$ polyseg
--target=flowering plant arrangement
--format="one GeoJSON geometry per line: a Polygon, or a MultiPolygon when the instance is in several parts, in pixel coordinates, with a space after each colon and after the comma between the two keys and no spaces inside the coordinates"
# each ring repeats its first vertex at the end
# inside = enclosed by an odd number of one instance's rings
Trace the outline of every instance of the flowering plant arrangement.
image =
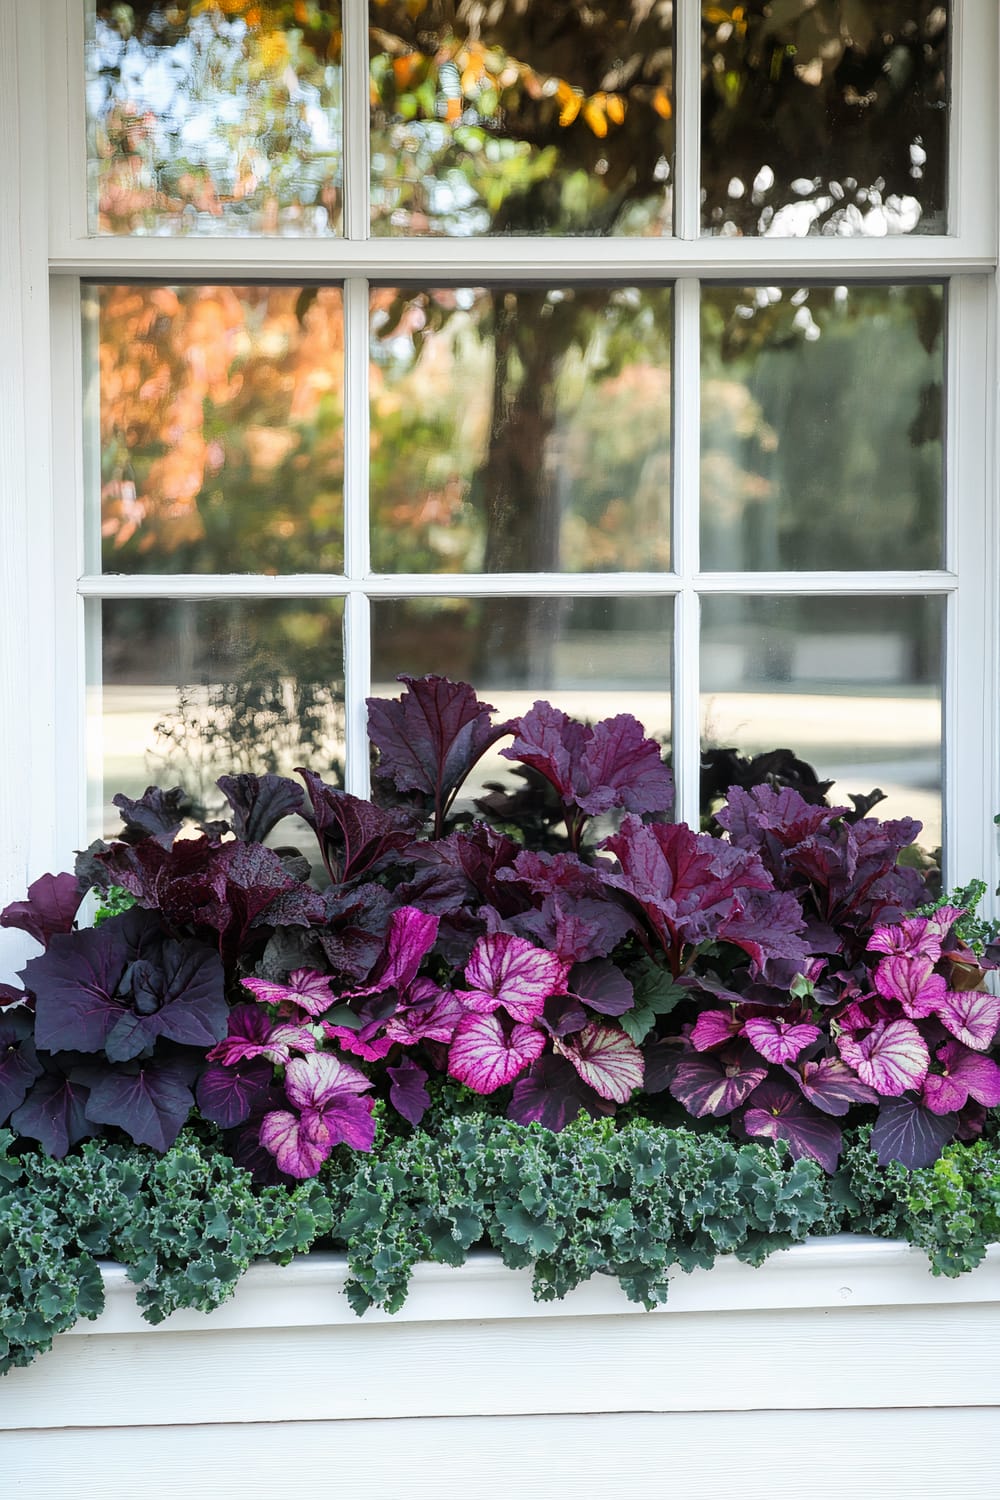
{"type": "Polygon", "coordinates": [[[372,1150],[377,1099],[408,1128],[419,1127],[436,1086],[450,1079],[516,1122],[560,1131],[579,1117],[640,1116],[668,1124],[712,1123],[741,1141],[783,1142],[790,1156],[837,1169],[845,1125],[867,1124],[879,1162],[928,1167],[950,1142],[974,1140],[1000,1096],[1000,1001],[980,982],[996,957],[989,943],[970,942],[969,914],[959,901],[933,901],[923,875],[899,861],[920,825],[866,817],[871,798],[849,811],[788,785],[731,786],[709,833],[669,821],[673,782],[660,748],[627,713],[585,726],[544,702],[507,724],[464,683],[407,677],[396,700],[370,700],[370,735],[377,753],[372,800],[358,799],[304,769],[301,784],[277,775],[221,777],[230,818],[183,830],[183,792],[150,788],[139,801],[117,797],[125,831],[81,855],[74,874],[41,877],[0,919],[31,933],[45,948],[1,994],[0,1122],[59,1159],[87,1137],[110,1136],[166,1152],[189,1119],[208,1121],[232,1159],[269,1184],[313,1178],[336,1149],[372,1150]],[[499,754],[518,767],[520,790],[495,789],[473,812],[456,811],[456,796],[477,760],[506,737],[499,754]],[[313,829],[326,873],[322,889],[300,853],[265,843],[292,813],[313,829]],[[94,886],[119,907],[89,930],[76,928],[79,903],[94,886]]]}

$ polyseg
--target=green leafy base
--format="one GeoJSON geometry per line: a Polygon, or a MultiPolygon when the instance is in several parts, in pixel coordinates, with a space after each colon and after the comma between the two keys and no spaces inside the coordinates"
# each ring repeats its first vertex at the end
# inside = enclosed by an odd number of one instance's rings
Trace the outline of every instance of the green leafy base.
{"type": "Polygon", "coordinates": [[[205,1127],[187,1129],[164,1157],[142,1147],[89,1142],[63,1161],[52,1161],[0,1130],[0,1373],[28,1363],[79,1318],[95,1318],[104,1306],[99,1257],[124,1262],[147,1320],[155,1324],[180,1307],[211,1311],[230,1296],[250,1262],[263,1257],[282,1263],[312,1248],[342,1248],[349,1262],[348,1299],[359,1315],[375,1303],[393,1312],[403,1306],[413,1266],[423,1259],[460,1265],[474,1245],[495,1249],[509,1268],[531,1266],[536,1299],[557,1299],[598,1271],[616,1276],[630,1298],[649,1307],[666,1300],[670,1270],[710,1267],[717,1255],[730,1253],[756,1266],[772,1251],[814,1236],[848,1230],[907,1240],[925,1250],[935,1273],[953,1275],[976,1266],[1000,1233],[1000,1146],[993,1131],[973,1145],[952,1145],[933,1167],[914,1172],[877,1166],[864,1130],[856,1131],[833,1178],[809,1161],[792,1162],[784,1151],[639,1119],[617,1128],[612,1121],[581,1120],[560,1135],[477,1111],[452,1110],[407,1135],[392,1132],[381,1119],[373,1154],[335,1153],[319,1178],[291,1188],[254,1186],[249,1174],[231,1162],[205,1127]]]}

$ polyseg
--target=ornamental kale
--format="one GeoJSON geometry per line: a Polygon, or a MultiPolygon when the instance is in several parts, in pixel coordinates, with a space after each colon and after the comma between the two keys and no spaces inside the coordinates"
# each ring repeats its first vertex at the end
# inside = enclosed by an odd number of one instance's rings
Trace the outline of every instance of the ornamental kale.
{"type": "Polygon", "coordinates": [[[973,1141],[1000,1100],[1000,1000],[984,986],[994,934],[971,916],[967,898],[933,904],[923,877],[899,863],[919,825],[867,817],[875,797],[855,798],[854,812],[825,804],[826,785],[786,753],[766,786],[733,785],[708,834],[668,820],[673,785],[660,748],[629,715],[579,725],[544,701],[507,725],[464,684],[406,678],[398,700],[370,702],[377,801],[364,801],[302,769],[300,783],[278,776],[221,777],[231,821],[187,829],[180,789],[117,800],[126,825],[122,838],[88,849],[75,876],[42,877],[0,920],[25,929],[46,948],[23,969],[24,989],[0,991],[0,1120],[59,1158],[88,1135],[125,1136],[163,1152],[195,1111],[219,1132],[233,1158],[270,1184],[314,1177],[336,1153],[371,1151],[378,1112],[397,1136],[417,1128],[441,1088],[478,1095],[493,1114],[559,1131],[582,1117],[698,1119],[738,1139],[778,1143],[793,1158],[836,1171],[847,1127],[866,1126],[879,1161],[917,1169],[932,1163],[950,1141],[973,1141]],[[513,737],[500,754],[549,789],[559,813],[503,794],[456,811],[456,797],[475,762],[504,735],[513,737]],[[297,850],[264,845],[295,814],[314,829],[324,869],[316,880],[297,850]],[[91,931],[74,927],[83,888],[95,883],[113,912],[91,931]],[[567,829],[561,848],[551,836],[556,815],[567,829]]]}

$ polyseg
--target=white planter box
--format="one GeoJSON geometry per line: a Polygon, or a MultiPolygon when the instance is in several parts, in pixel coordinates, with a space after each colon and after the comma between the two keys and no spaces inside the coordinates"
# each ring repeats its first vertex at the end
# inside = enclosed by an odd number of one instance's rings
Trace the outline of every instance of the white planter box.
{"type": "Polygon", "coordinates": [[[313,1254],[286,1268],[253,1267],[232,1301],[211,1316],[180,1312],[155,1329],[142,1321],[121,1267],[106,1271],[107,1307],[101,1318],[57,1339],[52,1353],[0,1380],[0,1494],[34,1500],[243,1500],[297,1495],[373,1500],[621,1499],[646,1496],[664,1500],[998,1500],[997,1407],[1000,1403],[1000,1246],[981,1269],[955,1280],[931,1277],[923,1254],[891,1242],[843,1236],[776,1253],[758,1270],[727,1259],[710,1271],[675,1276],[669,1306],[650,1314],[628,1302],[612,1280],[597,1277],[562,1302],[535,1304],[528,1273],[506,1271],[494,1255],[477,1255],[460,1269],[421,1265],[401,1314],[354,1316],[343,1297],[344,1258],[313,1254]]]}

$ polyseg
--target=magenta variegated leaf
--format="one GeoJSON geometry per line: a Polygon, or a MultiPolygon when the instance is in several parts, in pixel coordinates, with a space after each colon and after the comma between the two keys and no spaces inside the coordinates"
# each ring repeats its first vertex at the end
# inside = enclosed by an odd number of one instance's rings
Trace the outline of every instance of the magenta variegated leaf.
{"type": "Polygon", "coordinates": [[[911,1019],[923,1019],[934,1012],[947,994],[946,980],[934,971],[934,959],[925,955],[890,954],[879,963],[873,976],[875,988],[884,998],[896,1000],[901,1006],[905,1016],[911,1019]]]}
{"type": "Polygon", "coordinates": [[[934,1112],[941,1114],[963,1109],[969,1098],[988,1108],[1000,1106],[1000,1068],[993,1060],[953,1039],[936,1049],[936,1057],[942,1069],[942,1073],[929,1073],[923,1085],[923,1103],[934,1112]]]}
{"type": "Polygon", "coordinates": [[[286,983],[282,984],[252,977],[241,980],[241,984],[254,995],[260,1003],[276,1005],[293,1004],[311,1016],[318,1016],[330,1009],[334,1002],[329,976],[307,968],[297,968],[289,974],[286,983]]]}
{"type": "Polygon", "coordinates": [[[793,1060],[808,1046],[821,1036],[820,1028],[810,1023],[801,1021],[785,1021],[778,1017],[755,1017],[746,1021],[742,1028],[742,1034],[767,1061],[779,1065],[793,1060]]]}
{"type": "Polygon", "coordinates": [[[555,1049],[570,1062],[584,1081],[601,1097],[620,1104],[627,1103],[635,1089],[643,1087],[644,1061],[642,1052],[623,1030],[592,1021],[575,1036],[565,1040],[554,1039],[555,1049]]]}
{"type": "Polygon", "coordinates": [[[698,1016],[690,1036],[691,1043],[697,1052],[709,1051],[730,1043],[741,1032],[742,1022],[734,1011],[709,1010],[701,1012],[698,1016]]]}
{"type": "Polygon", "coordinates": [[[695,1117],[726,1115],[742,1105],[767,1076],[767,1067],[749,1044],[737,1043],[719,1052],[691,1053],[683,1054],[673,1069],[668,1086],[670,1093],[695,1117]]]}
{"type": "Polygon", "coordinates": [[[957,1039],[973,1050],[980,1052],[986,1051],[994,1042],[1000,1022],[1000,998],[984,990],[975,989],[963,991],[948,991],[936,1007],[936,1013],[944,1027],[957,1039]]]}
{"type": "Polygon", "coordinates": [[[921,1105],[913,1095],[884,1101],[872,1130],[871,1143],[881,1166],[895,1160],[911,1170],[932,1165],[955,1134],[959,1121],[957,1113],[937,1114],[921,1105]]]}
{"type": "Polygon", "coordinates": [[[428,1074],[424,1069],[408,1060],[397,1066],[386,1069],[390,1080],[390,1100],[394,1108],[412,1125],[418,1126],[430,1103],[430,1096],[426,1088],[428,1074]]]}
{"type": "Polygon", "coordinates": [[[853,1104],[878,1103],[879,1096],[874,1089],[860,1080],[855,1072],[840,1058],[828,1056],[815,1061],[807,1061],[790,1070],[795,1078],[804,1097],[824,1113],[840,1117],[847,1114],[853,1104]]]}
{"type": "Polygon", "coordinates": [[[260,1129],[260,1143],[274,1158],[280,1170],[292,1178],[305,1179],[316,1175],[333,1149],[332,1131],[322,1115],[311,1113],[300,1116],[288,1111],[273,1111],[264,1116],[260,1129]]]}
{"type": "Polygon", "coordinates": [[[541,1014],[546,1000],[552,995],[565,993],[569,966],[555,955],[538,948],[524,939],[507,933],[496,932],[478,939],[465,970],[466,987],[454,991],[468,1010],[488,1015],[501,1006],[516,1020],[526,1023],[541,1014]]]}
{"type": "Polygon", "coordinates": [[[316,1050],[316,1039],[306,1026],[283,1022],[274,1022],[255,1004],[248,1002],[235,1006],[229,1013],[227,1037],[215,1045],[206,1055],[209,1061],[231,1067],[240,1062],[260,1057],[274,1064],[287,1064],[293,1052],[310,1053],[316,1050]]]}
{"type": "Polygon", "coordinates": [[[921,1090],[920,1101],[928,1110],[937,1115],[954,1114],[963,1109],[969,1098],[968,1090],[959,1079],[953,1078],[946,1073],[942,1074],[929,1073],[925,1079],[921,1090]]]}
{"type": "Polygon", "coordinates": [[[409,994],[411,999],[416,995],[423,997],[399,1011],[385,1023],[385,1038],[391,1043],[398,1043],[408,1047],[428,1040],[446,1044],[451,1042],[458,1022],[467,1013],[464,1006],[452,992],[441,989],[428,980],[425,987],[420,981],[409,994]]]}
{"type": "Polygon", "coordinates": [[[882,1098],[899,1096],[908,1090],[918,1088],[927,1074],[930,1059],[927,1045],[915,1024],[908,1019],[878,1020],[868,1034],[861,1036],[845,1033],[838,1039],[839,1050],[844,1061],[855,1070],[862,1082],[869,1084],[882,1098]]]}
{"type": "Polygon", "coordinates": [[[744,1112],[742,1122],[747,1134],[753,1137],[785,1141],[794,1158],[808,1157],[814,1159],[830,1173],[836,1170],[842,1143],[842,1129],[828,1116],[817,1114],[793,1085],[777,1081],[766,1081],[754,1092],[744,1112]]]}
{"type": "Polygon", "coordinates": [[[402,994],[414,983],[421,964],[434,945],[439,929],[439,917],[422,911],[412,906],[403,906],[392,913],[386,940],[384,956],[375,967],[373,980],[369,985],[354,992],[357,997],[380,993],[393,988],[402,994]]]}
{"type": "Polygon", "coordinates": [[[546,1045],[545,1034],[529,1025],[515,1023],[508,1034],[496,1014],[478,1014],[470,1012],[459,1023],[448,1055],[448,1073],[480,1094],[490,1094],[503,1085],[511,1082],[540,1056],[546,1045]]]}
{"type": "Polygon", "coordinates": [[[355,1150],[370,1151],[374,1139],[373,1100],[358,1097],[373,1086],[370,1079],[332,1053],[316,1053],[308,1057],[292,1059],[285,1071],[285,1091],[289,1101],[300,1112],[274,1111],[265,1116],[261,1129],[261,1142],[274,1156],[280,1169],[293,1177],[302,1178],[314,1175],[335,1145],[345,1144],[355,1150]]]}
{"type": "MultiPolygon", "coordinates": [[[[941,958],[942,929],[939,923],[927,917],[910,917],[902,919],[898,924],[876,926],[868,945],[868,950],[892,956],[923,957],[930,959],[932,965],[941,958]]],[[[949,911],[957,910],[949,907],[949,911]]]]}

